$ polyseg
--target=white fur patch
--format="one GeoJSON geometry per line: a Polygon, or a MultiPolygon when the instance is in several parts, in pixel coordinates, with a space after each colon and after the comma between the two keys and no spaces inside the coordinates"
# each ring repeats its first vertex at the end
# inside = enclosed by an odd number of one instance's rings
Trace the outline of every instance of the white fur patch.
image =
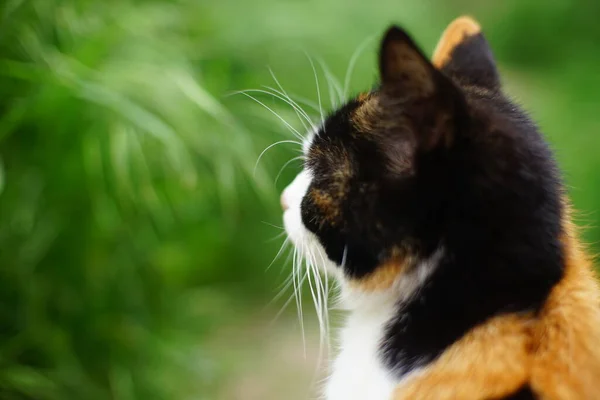
{"type": "Polygon", "coordinates": [[[341,332],[340,340],[341,350],[333,365],[333,370],[326,388],[326,400],[365,400],[388,400],[399,381],[394,378],[393,372],[383,365],[380,347],[386,327],[392,318],[396,317],[401,305],[415,295],[435,269],[444,253],[441,248],[428,259],[420,263],[410,272],[399,278],[390,289],[378,292],[362,292],[357,289],[350,289],[350,285],[342,284],[342,305],[350,311],[345,325],[341,332]]]}
{"type": "Polygon", "coordinates": [[[383,336],[385,324],[394,316],[396,308],[395,302],[385,295],[378,299],[373,299],[373,305],[380,304],[374,309],[368,306],[353,310],[348,316],[344,327],[341,332],[340,339],[341,350],[332,365],[332,372],[326,387],[325,396],[326,400],[385,400],[389,399],[396,383],[390,371],[386,370],[380,359],[378,350],[383,336]]]}
{"type": "Polygon", "coordinates": [[[284,224],[287,234],[297,248],[302,246],[309,232],[303,225],[301,215],[301,202],[306,193],[311,181],[312,177],[308,170],[302,170],[296,177],[292,183],[288,185],[281,195],[288,207],[283,216],[284,224]]]}

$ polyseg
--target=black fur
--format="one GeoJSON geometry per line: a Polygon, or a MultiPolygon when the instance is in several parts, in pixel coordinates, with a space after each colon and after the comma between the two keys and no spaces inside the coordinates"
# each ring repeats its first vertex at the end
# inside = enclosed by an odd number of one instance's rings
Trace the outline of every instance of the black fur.
{"type": "MultiPolygon", "coordinates": [[[[496,70],[484,39],[478,36],[454,51],[460,62],[452,63],[441,73],[428,65],[416,71],[419,78],[428,77],[435,86],[435,93],[406,97],[406,86],[391,88],[386,82],[369,97],[379,99],[377,113],[357,121],[356,113],[364,104],[354,99],[329,117],[310,148],[306,166],[315,176],[301,207],[304,225],[318,236],[330,259],[341,265],[350,278],[359,279],[370,273],[400,250],[423,260],[431,256],[436,249],[443,248],[443,258],[430,278],[413,299],[399,306],[398,316],[387,327],[382,349],[386,364],[400,376],[431,361],[474,326],[499,313],[536,311],[545,300],[550,290],[562,278],[563,250],[560,242],[562,206],[560,177],[551,153],[536,127],[522,111],[497,90],[490,91],[498,81],[496,70]],[[328,217],[310,194],[315,190],[328,194],[334,201],[335,212],[328,217]],[[390,157],[403,157],[411,160],[404,171],[390,171],[390,157]],[[330,172],[346,162],[351,167],[342,175],[330,172]],[[434,138],[423,145],[422,135],[434,138]],[[366,129],[372,117],[375,128],[366,129]]],[[[404,80],[416,69],[404,52],[400,60],[412,66],[404,71],[402,65],[393,66],[404,80]]],[[[411,41],[405,44],[414,50],[416,59],[423,57],[411,41]]],[[[402,41],[402,34],[392,37],[402,41]]]]}
{"type": "Polygon", "coordinates": [[[508,396],[501,399],[496,399],[499,400],[535,400],[538,398],[529,386],[530,385],[525,385],[516,392],[508,396]]]}
{"type": "Polygon", "coordinates": [[[500,85],[500,79],[491,50],[483,34],[480,33],[467,38],[453,49],[450,56],[450,61],[441,69],[446,73],[466,85],[472,85],[489,89],[499,89],[500,85]]]}

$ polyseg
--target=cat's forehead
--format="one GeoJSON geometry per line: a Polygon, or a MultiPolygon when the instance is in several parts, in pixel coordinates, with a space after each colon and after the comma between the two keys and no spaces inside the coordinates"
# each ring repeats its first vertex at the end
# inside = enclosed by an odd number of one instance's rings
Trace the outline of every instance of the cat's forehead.
{"type": "Polygon", "coordinates": [[[375,104],[374,100],[377,96],[372,92],[364,92],[359,94],[337,109],[332,112],[322,121],[320,125],[313,127],[307,134],[303,143],[303,151],[306,156],[316,146],[321,146],[324,144],[330,144],[348,139],[359,133],[367,126],[368,110],[375,104]]]}

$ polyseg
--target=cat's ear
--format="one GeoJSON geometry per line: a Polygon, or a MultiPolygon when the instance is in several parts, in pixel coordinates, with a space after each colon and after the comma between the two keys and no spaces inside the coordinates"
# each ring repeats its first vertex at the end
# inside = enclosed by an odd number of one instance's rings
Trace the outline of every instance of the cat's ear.
{"type": "Polygon", "coordinates": [[[500,79],[494,58],[490,47],[482,32],[479,24],[472,18],[465,16],[456,19],[446,28],[437,45],[432,58],[433,65],[463,83],[494,90],[500,88],[500,79]]]}
{"type": "Polygon", "coordinates": [[[386,103],[384,107],[390,114],[387,118],[396,119],[398,110],[408,115],[416,126],[417,137],[416,142],[421,150],[427,151],[442,145],[451,145],[455,134],[456,121],[461,118],[465,109],[465,104],[462,94],[454,84],[432,64],[403,30],[397,27],[391,27],[385,35],[381,45],[379,65],[380,66],[382,101],[386,103]]]}
{"type": "Polygon", "coordinates": [[[435,70],[428,60],[421,52],[405,31],[393,25],[386,33],[382,41],[379,58],[379,64],[382,87],[385,91],[400,93],[405,97],[409,99],[421,97],[425,97],[432,94],[435,89],[435,70]]]}

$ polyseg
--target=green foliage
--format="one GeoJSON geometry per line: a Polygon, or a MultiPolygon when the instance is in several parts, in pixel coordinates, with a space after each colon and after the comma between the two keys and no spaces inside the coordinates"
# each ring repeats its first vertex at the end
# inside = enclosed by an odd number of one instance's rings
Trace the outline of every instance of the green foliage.
{"type": "MultiPolygon", "coordinates": [[[[315,76],[303,48],[315,59],[325,109],[332,107],[326,77],[333,75],[349,83],[349,94],[369,87],[374,79],[375,42],[364,39],[378,35],[391,20],[405,24],[426,48],[432,48],[445,23],[466,10],[481,18],[503,68],[510,92],[525,103],[550,137],[572,185],[575,203],[583,212],[583,224],[592,224],[599,218],[592,213],[600,197],[597,123],[598,89],[596,46],[600,32],[593,20],[595,4],[566,2],[544,3],[513,1],[494,6],[462,0],[453,10],[439,2],[383,1],[377,5],[334,1],[278,2],[130,0],[5,0],[0,7],[0,399],[164,399],[213,398],[228,373],[205,344],[217,327],[232,318],[234,307],[250,309],[272,296],[281,263],[264,273],[279,244],[265,241],[278,232],[261,221],[278,224],[277,193],[295,171],[286,168],[277,189],[273,183],[280,166],[297,153],[275,146],[254,169],[260,151],[274,141],[294,139],[275,116],[243,96],[226,96],[236,90],[277,85],[266,66],[271,66],[288,92],[317,103],[315,76]],[[351,78],[345,79],[350,57],[363,42],[365,47],[351,78]]],[[[299,128],[295,113],[278,100],[259,94],[259,99],[299,128]]],[[[588,239],[598,240],[598,229],[589,229],[588,239]]]]}
{"type": "MultiPolygon", "coordinates": [[[[250,135],[214,95],[203,87],[198,63],[186,49],[190,37],[179,23],[186,20],[185,9],[166,4],[67,2],[37,1],[5,4],[1,40],[0,82],[2,117],[0,127],[3,182],[0,209],[1,318],[2,334],[0,386],[8,397],[61,399],[70,398],[172,398],[174,387],[183,395],[196,382],[197,368],[190,360],[178,361],[169,346],[186,340],[185,334],[198,333],[204,321],[189,296],[201,296],[198,288],[226,275],[216,270],[242,260],[226,255],[236,222],[235,215],[242,193],[257,201],[240,178],[251,177],[256,157],[250,135]]],[[[264,170],[258,169],[253,179],[259,195],[272,195],[264,170]]],[[[197,339],[185,346],[196,347],[197,339]]]]}

